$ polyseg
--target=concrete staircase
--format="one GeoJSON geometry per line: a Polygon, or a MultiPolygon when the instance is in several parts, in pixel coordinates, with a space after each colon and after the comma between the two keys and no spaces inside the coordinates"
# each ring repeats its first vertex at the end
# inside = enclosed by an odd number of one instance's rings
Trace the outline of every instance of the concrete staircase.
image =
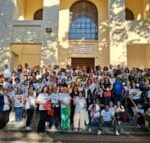
{"type": "MultiPolygon", "coordinates": [[[[122,123],[121,128],[121,134],[126,135],[132,134],[133,135],[150,135],[150,130],[143,128],[137,128],[133,123],[129,123],[125,122],[126,123],[122,123]]],[[[9,131],[15,131],[26,132],[25,125],[25,119],[22,119],[24,120],[20,123],[16,123],[15,121],[14,114],[13,111],[10,115],[10,120],[8,124],[4,129],[4,130],[9,131]]],[[[55,132],[69,134],[94,134],[98,133],[96,131],[88,132],[88,130],[80,132],[76,132],[72,130],[66,131],[56,130],[53,126],[51,130],[48,129],[48,123],[46,126],[47,131],[51,132],[55,132]]],[[[114,134],[113,129],[114,128],[108,127],[104,127],[103,130],[103,134],[108,135],[112,135],[114,134]]],[[[36,118],[36,123],[33,124],[35,125],[32,125],[32,131],[36,131],[37,130],[38,120],[38,115],[36,118]]]]}

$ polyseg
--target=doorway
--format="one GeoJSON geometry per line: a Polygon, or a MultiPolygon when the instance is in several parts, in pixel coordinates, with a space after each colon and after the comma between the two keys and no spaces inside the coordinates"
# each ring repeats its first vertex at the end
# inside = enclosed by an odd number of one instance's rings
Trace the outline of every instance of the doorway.
{"type": "Polygon", "coordinates": [[[80,67],[80,68],[84,66],[86,66],[86,68],[90,68],[94,69],[95,63],[95,59],[93,58],[71,58],[71,64],[74,69],[78,67],[80,67]]]}
{"type": "Polygon", "coordinates": [[[11,53],[12,61],[11,66],[14,67],[15,67],[20,64],[25,65],[23,64],[27,63],[31,66],[40,65],[41,59],[41,44],[28,44],[24,43],[26,44],[12,44],[11,47],[11,53]]]}

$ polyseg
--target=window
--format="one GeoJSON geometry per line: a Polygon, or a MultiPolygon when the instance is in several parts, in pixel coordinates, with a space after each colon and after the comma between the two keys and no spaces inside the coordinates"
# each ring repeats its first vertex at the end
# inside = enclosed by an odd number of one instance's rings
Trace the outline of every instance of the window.
{"type": "Polygon", "coordinates": [[[130,9],[126,8],[125,11],[126,16],[126,20],[134,20],[135,18],[134,19],[134,14],[133,13],[130,9]]]}
{"type": "Polygon", "coordinates": [[[42,20],[43,18],[43,9],[40,9],[36,11],[34,15],[34,20],[42,20]]]}
{"type": "Polygon", "coordinates": [[[40,20],[42,19],[42,15],[43,3],[44,5],[43,0],[15,0],[16,2],[15,1],[16,5],[16,9],[14,9],[14,17],[15,19],[13,20],[40,20]]]}
{"type": "Polygon", "coordinates": [[[69,32],[69,39],[72,40],[78,40],[82,39],[87,40],[94,40],[98,39],[98,28],[97,24],[98,22],[97,13],[97,9],[94,4],[93,4],[90,2],[81,1],[76,3],[71,7],[70,11],[71,15],[70,29],[69,32]]]}

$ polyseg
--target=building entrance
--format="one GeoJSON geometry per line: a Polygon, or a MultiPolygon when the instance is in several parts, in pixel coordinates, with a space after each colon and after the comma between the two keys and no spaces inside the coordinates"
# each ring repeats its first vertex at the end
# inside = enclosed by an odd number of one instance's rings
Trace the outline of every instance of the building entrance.
{"type": "Polygon", "coordinates": [[[72,58],[71,60],[71,64],[73,68],[77,68],[78,67],[83,68],[81,67],[86,66],[86,68],[92,68],[93,70],[95,63],[95,59],[93,58],[72,58]]]}

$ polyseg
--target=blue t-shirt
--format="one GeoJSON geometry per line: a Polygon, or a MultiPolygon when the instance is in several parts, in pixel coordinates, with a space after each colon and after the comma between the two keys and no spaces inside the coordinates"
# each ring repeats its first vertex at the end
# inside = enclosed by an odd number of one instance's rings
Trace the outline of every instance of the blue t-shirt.
{"type": "Polygon", "coordinates": [[[122,82],[116,82],[118,83],[114,83],[113,88],[113,92],[114,90],[115,95],[121,95],[122,93],[123,87],[122,82]]]}

